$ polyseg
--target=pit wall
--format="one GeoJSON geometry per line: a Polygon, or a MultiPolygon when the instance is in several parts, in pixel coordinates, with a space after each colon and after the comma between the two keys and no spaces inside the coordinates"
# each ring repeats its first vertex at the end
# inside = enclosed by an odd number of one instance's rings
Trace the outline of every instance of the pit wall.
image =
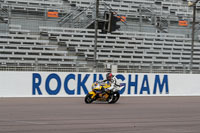
{"type": "MultiPolygon", "coordinates": [[[[91,86],[94,81],[99,80],[105,79],[106,73],[77,73],[71,72],[73,73],[63,72],[0,72],[0,97],[75,97],[84,96],[91,90],[91,86]]],[[[124,83],[125,86],[121,88],[120,92],[122,96],[200,96],[200,75],[196,74],[148,74],[142,73],[144,74],[138,73],[113,73],[117,78],[119,83],[124,83]]]]}

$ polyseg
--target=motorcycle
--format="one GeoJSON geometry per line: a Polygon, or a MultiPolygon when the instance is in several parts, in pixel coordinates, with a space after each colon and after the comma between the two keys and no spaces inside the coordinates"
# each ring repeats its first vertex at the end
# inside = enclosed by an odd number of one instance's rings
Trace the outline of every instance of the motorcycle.
{"type": "Polygon", "coordinates": [[[94,101],[105,101],[109,103],[109,104],[116,103],[120,97],[120,95],[119,90],[122,85],[123,87],[123,84],[120,84],[120,86],[116,86],[112,89],[107,89],[112,85],[108,82],[109,83],[106,83],[102,81],[97,81],[92,84],[92,91],[89,92],[85,97],[85,103],[89,104],[93,102],[94,101]],[[105,91],[104,94],[102,94],[102,89],[106,90],[105,91]]]}

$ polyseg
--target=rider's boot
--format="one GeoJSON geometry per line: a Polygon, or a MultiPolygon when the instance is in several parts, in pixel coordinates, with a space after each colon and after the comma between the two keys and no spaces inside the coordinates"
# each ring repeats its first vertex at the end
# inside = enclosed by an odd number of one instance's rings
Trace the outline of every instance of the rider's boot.
{"type": "Polygon", "coordinates": [[[104,88],[102,88],[102,94],[101,92],[102,96],[103,97],[106,93],[106,92],[104,88]]]}
{"type": "Polygon", "coordinates": [[[107,93],[106,92],[107,91],[102,92],[102,96],[103,96],[107,93]]]}

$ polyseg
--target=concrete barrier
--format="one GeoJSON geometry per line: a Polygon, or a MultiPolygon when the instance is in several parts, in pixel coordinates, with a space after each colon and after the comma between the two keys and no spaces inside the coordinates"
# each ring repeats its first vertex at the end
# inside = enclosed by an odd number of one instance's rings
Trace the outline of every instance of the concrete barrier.
{"type": "MultiPolygon", "coordinates": [[[[0,97],[67,97],[84,96],[91,90],[91,86],[93,82],[97,80],[101,80],[105,79],[106,73],[79,73],[57,72],[0,72],[0,97]]],[[[199,83],[200,79],[200,75],[184,74],[150,74],[124,73],[126,74],[120,73],[114,73],[120,83],[124,83],[126,86],[122,87],[120,92],[122,96],[200,96],[200,87],[199,83]]]]}

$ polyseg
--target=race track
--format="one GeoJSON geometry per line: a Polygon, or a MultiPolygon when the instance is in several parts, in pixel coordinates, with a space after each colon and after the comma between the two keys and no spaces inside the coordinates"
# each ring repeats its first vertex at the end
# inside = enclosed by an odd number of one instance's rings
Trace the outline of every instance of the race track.
{"type": "Polygon", "coordinates": [[[110,133],[200,133],[200,97],[123,97],[115,104],[100,103],[84,104],[84,97],[81,98],[0,98],[0,133],[103,133],[101,132],[110,133]]]}

